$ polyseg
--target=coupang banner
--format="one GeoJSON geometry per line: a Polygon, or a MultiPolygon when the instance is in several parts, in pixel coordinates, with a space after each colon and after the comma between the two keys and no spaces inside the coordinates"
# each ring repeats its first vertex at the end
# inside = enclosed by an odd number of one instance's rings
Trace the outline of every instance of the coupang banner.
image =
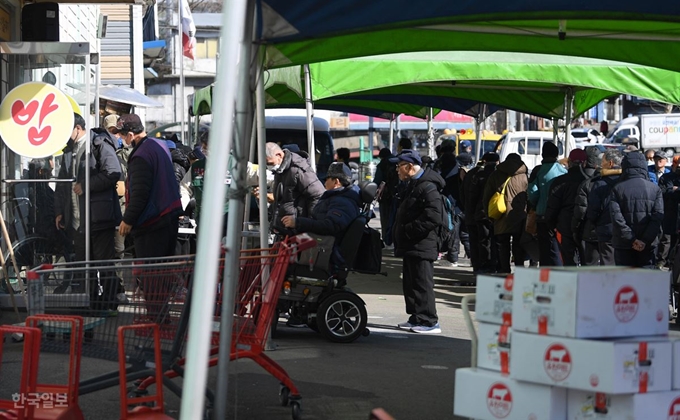
{"type": "Polygon", "coordinates": [[[32,158],[40,158],[54,155],[63,149],[72,133],[74,121],[74,108],[68,96],[52,85],[41,82],[30,82],[18,86],[8,93],[0,105],[0,135],[8,148],[19,155],[32,158]]]}

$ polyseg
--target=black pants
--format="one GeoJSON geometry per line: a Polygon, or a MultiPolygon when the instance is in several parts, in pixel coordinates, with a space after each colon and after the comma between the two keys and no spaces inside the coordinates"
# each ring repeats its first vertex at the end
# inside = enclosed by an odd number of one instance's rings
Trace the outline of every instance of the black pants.
{"type": "Polygon", "coordinates": [[[479,269],[486,271],[495,271],[497,267],[497,247],[495,241],[492,240],[493,236],[493,223],[487,220],[483,220],[477,223],[479,262],[479,269]]]}
{"type": "Polygon", "coordinates": [[[498,269],[499,273],[507,274],[511,273],[511,254],[514,259],[516,265],[523,265],[525,258],[525,252],[521,245],[522,230],[518,231],[519,232],[500,234],[495,236],[498,248],[498,269]]]}
{"type": "Polygon", "coordinates": [[[548,228],[547,224],[542,221],[538,221],[537,226],[537,236],[539,248],[539,257],[540,255],[539,263],[541,267],[562,266],[562,263],[560,257],[559,248],[554,230],[548,228]]]}
{"type": "Polygon", "coordinates": [[[408,322],[412,324],[428,326],[433,326],[438,322],[438,318],[436,310],[434,288],[434,270],[433,261],[426,260],[416,257],[411,257],[407,256],[403,258],[403,290],[406,308],[406,313],[410,315],[408,322]]]}
{"type": "Polygon", "coordinates": [[[560,232],[561,236],[561,242],[559,243],[559,247],[563,264],[566,266],[577,266],[581,261],[580,251],[580,247],[578,243],[572,237],[570,232],[560,232]]]}
{"type": "Polygon", "coordinates": [[[477,271],[480,267],[479,244],[479,239],[478,228],[477,224],[471,224],[467,223],[466,226],[468,233],[469,240],[470,246],[469,257],[471,261],[471,265],[473,269],[473,271],[477,271]]]}
{"type": "Polygon", "coordinates": [[[614,250],[613,246],[611,242],[604,242],[600,241],[598,244],[598,248],[600,255],[600,266],[612,266],[616,265],[614,255],[614,250]]]}
{"type": "MultiPolygon", "coordinates": [[[[178,287],[177,280],[173,275],[156,270],[155,269],[139,271],[139,285],[144,294],[146,305],[147,315],[153,322],[162,323],[168,318],[169,314],[168,302],[174,288],[178,287]]],[[[136,256],[140,258],[165,257],[174,255],[176,247],[178,231],[178,220],[175,216],[158,223],[159,227],[147,229],[134,235],[134,240],[136,256]]]]}
{"type": "Polygon", "coordinates": [[[464,251],[469,259],[470,253],[470,240],[467,228],[460,217],[453,217],[454,233],[452,243],[452,245],[446,256],[447,261],[452,262],[458,262],[460,250],[460,245],[462,242],[464,251]]]}
{"type": "Polygon", "coordinates": [[[669,255],[672,245],[672,240],[671,235],[663,232],[658,235],[659,241],[656,254],[656,260],[657,264],[664,266],[668,265],[673,256],[669,255]]]}
{"type": "MultiPolygon", "coordinates": [[[[123,291],[121,282],[116,274],[113,261],[116,257],[115,246],[115,230],[113,227],[109,229],[90,232],[90,261],[110,261],[111,270],[102,269],[85,273],[76,274],[71,284],[74,291],[85,291],[83,280],[89,281],[90,308],[96,310],[114,310],[118,307],[116,294],[123,291]]],[[[76,261],[85,261],[85,236],[83,230],[77,231],[71,228],[69,233],[73,239],[75,257],[76,261]]],[[[96,264],[101,267],[105,267],[109,264],[96,264]]]]}
{"type": "Polygon", "coordinates": [[[653,266],[655,261],[655,251],[656,247],[647,247],[642,251],[636,251],[632,249],[624,249],[614,248],[614,258],[617,266],[647,267],[653,266]]]}
{"type": "Polygon", "coordinates": [[[392,245],[391,233],[390,235],[391,229],[390,222],[391,216],[392,200],[380,200],[379,203],[380,215],[381,231],[381,235],[383,242],[387,245],[392,245]]]}
{"type": "Polygon", "coordinates": [[[599,248],[597,242],[584,241],[583,251],[581,263],[582,265],[591,266],[595,266],[600,265],[600,253],[599,248]]]}

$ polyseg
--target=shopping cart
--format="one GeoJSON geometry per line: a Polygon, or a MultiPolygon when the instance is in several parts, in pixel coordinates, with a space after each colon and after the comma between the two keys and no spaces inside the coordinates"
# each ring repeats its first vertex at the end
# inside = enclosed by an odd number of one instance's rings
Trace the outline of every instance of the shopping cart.
{"type": "MultiPolygon", "coordinates": [[[[275,319],[277,303],[288,266],[294,260],[297,253],[315,246],[316,242],[307,235],[298,235],[277,243],[271,249],[262,249],[242,250],[239,261],[239,275],[235,303],[230,356],[231,360],[249,358],[280,381],[279,398],[282,406],[291,406],[293,420],[301,417],[301,397],[297,388],[284,369],[264,353],[270,330],[275,319]]],[[[213,326],[212,346],[209,362],[210,368],[218,363],[218,351],[220,321],[219,317],[222,301],[221,287],[218,291],[213,326]]],[[[166,371],[164,381],[181,375],[185,360],[181,359],[172,368],[166,371]]],[[[135,392],[145,392],[150,385],[156,382],[155,378],[150,376],[139,383],[135,392]]]]}
{"type": "MultiPolygon", "coordinates": [[[[85,333],[82,356],[118,361],[118,327],[139,324],[155,324],[159,326],[163,369],[165,373],[163,384],[174,394],[181,396],[181,387],[170,379],[184,375],[184,355],[190,310],[192,277],[195,260],[193,256],[124,260],[114,266],[110,262],[68,263],[56,265],[44,265],[28,274],[29,310],[31,314],[43,313],[74,314],[83,316],[85,333]],[[55,294],[54,278],[76,279],[90,291],[84,293],[55,294]],[[102,296],[105,283],[124,280],[128,291],[126,303],[114,297],[102,296]]],[[[281,403],[292,407],[294,415],[300,411],[299,392],[283,369],[263,353],[285,273],[292,258],[298,251],[316,244],[309,238],[302,235],[276,244],[270,249],[245,250],[241,252],[239,282],[237,289],[234,316],[231,358],[252,358],[281,382],[281,403]]],[[[126,383],[135,382],[129,391],[137,396],[146,394],[148,385],[155,383],[154,370],[149,368],[154,362],[154,335],[142,329],[126,330],[124,349],[128,366],[125,371],[126,383]]],[[[119,385],[119,370],[81,381],[79,385],[80,395],[119,385]]],[[[217,365],[222,285],[220,280],[216,286],[218,299],[216,303],[210,366],[217,365]]],[[[43,340],[42,350],[67,353],[64,341],[55,336],[53,340],[43,340]]],[[[214,394],[208,389],[206,393],[209,408],[214,402],[214,394]]]]}

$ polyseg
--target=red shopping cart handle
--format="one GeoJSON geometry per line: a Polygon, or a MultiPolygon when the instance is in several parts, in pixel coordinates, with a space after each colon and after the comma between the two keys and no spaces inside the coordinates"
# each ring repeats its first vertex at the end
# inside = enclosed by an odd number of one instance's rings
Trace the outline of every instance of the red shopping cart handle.
{"type": "Polygon", "coordinates": [[[288,238],[287,240],[287,244],[296,246],[298,251],[304,251],[311,248],[315,247],[317,244],[316,240],[315,240],[306,233],[302,233],[288,238]]]}

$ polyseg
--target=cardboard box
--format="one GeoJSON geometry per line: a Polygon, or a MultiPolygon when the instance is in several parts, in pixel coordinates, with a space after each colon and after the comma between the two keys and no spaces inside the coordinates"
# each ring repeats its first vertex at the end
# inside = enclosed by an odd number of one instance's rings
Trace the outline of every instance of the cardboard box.
{"type": "Polygon", "coordinates": [[[487,369],[507,374],[509,373],[510,341],[511,329],[508,325],[501,325],[486,323],[479,323],[478,328],[477,364],[479,368],[487,369]]]}
{"type": "Polygon", "coordinates": [[[642,394],[614,395],[573,390],[568,390],[568,419],[573,420],[618,420],[622,419],[637,420],[651,420],[655,419],[672,420],[680,420],[680,391],[658,392],[642,394]]]}
{"type": "Polygon", "coordinates": [[[666,391],[671,390],[672,352],[673,343],[665,337],[650,337],[615,340],[581,340],[538,335],[513,331],[510,364],[510,376],[514,379],[581,390],[615,394],[666,391]]]}
{"type": "Polygon", "coordinates": [[[582,338],[596,338],[665,335],[668,331],[668,300],[670,284],[670,276],[668,272],[656,270],[605,267],[561,268],[539,269],[517,268],[514,277],[512,317],[513,330],[558,336],[582,338]]]}
{"type": "Polygon", "coordinates": [[[566,389],[515,381],[499,373],[473,368],[461,368],[456,370],[454,400],[454,414],[458,416],[483,420],[494,420],[498,419],[515,420],[525,420],[529,419],[542,420],[566,420],[566,389]]]}
{"type": "Polygon", "coordinates": [[[478,275],[476,283],[476,295],[475,314],[478,321],[496,324],[501,324],[506,323],[511,325],[513,279],[513,275],[504,276],[478,275]]]}

